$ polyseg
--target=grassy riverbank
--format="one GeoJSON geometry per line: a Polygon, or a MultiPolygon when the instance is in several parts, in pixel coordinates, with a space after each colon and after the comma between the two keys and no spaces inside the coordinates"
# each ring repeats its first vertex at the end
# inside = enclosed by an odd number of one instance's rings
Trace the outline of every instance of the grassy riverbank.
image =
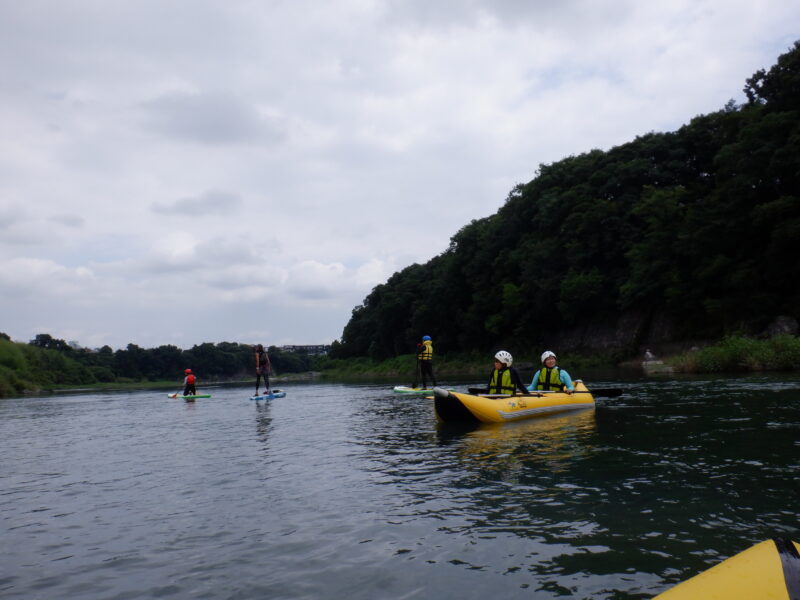
{"type": "Polygon", "coordinates": [[[764,340],[759,340],[741,336],[734,336],[726,338],[716,344],[697,350],[666,358],[665,362],[673,367],[675,372],[688,373],[725,373],[775,371],[793,371],[800,370],[800,337],[788,335],[782,335],[764,340]]]}
{"type": "MultiPolygon", "coordinates": [[[[59,391],[94,391],[134,389],[179,389],[182,382],[173,380],[152,381],[120,378],[112,382],[96,382],[85,368],[57,352],[13,343],[0,339],[0,397],[59,391]]],[[[800,371],[800,338],[788,334],[762,340],[740,336],[728,337],[715,344],[676,355],[660,357],[674,373],[696,374],[705,373],[735,373],[781,371],[800,371]]],[[[287,374],[272,378],[273,386],[286,382],[320,379],[350,381],[376,379],[409,385],[413,382],[416,359],[413,353],[378,362],[365,357],[348,359],[324,359],[319,361],[318,371],[287,374]]],[[[438,380],[467,379],[484,380],[492,369],[492,357],[483,353],[458,355],[437,355],[433,366],[438,380]]],[[[600,355],[562,354],[558,362],[573,374],[592,367],[641,366],[640,359],[623,363],[623,357],[615,354],[600,355]]],[[[539,368],[538,357],[532,354],[520,354],[514,364],[526,378],[539,368]]],[[[199,386],[242,385],[253,383],[252,378],[240,378],[233,380],[200,380],[199,386]]]]}
{"type": "MultiPolygon", "coordinates": [[[[376,361],[363,357],[348,359],[329,359],[320,365],[322,376],[328,378],[355,379],[374,378],[396,379],[398,383],[412,384],[417,359],[414,354],[407,354],[382,361],[376,361]]],[[[476,378],[480,380],[487,378],[493,368],[493,354],[471,353],[455,355],[436,355],[434,361],[434,368],[437,379],[460,378],[476,378]]],[[[606,367],[615,366],[621,358],[616,354],[592,355],[565,354],[559,357],[560,364],[567,365],[569,370],[597,367],[606,367]]],[[[515,356],[514,367],[526,374],[531,374],[539,368],[538,354],[520,354],[515,356]]]]}
{"type": "MultiPolygon", "coordinates": [[[[773,371],[800,371],[800,338],[788,334],[762,340],[739,336],[728,337],[715,344],[678,354],[660,357],[674,372],[687,374],[760,372],[773,371]]],[[[415,365],[415,355],[408,354],[378,362],[364,357],[344,360],[328,359],[322,366],[321,376],[346,379],[367,378],[396,378],[400,383],[413,380],[415,365]]],[[[437,356],[434,362],[437,379],[475,377],[482,378],[487,376],[493,367],[491,354],[474,353],[465,355],[437,356]]],[[[638,368],[643,363],[641,358],[631,359],[615,353],[585,355],[564,353],[559,355],[559,363],[573,374],[584,369],[623,366],[638,368]]],[[[532,372],[539,368],[538,355],[528,354],[515,355],[514,366],[523,372],[532,372]]]]}

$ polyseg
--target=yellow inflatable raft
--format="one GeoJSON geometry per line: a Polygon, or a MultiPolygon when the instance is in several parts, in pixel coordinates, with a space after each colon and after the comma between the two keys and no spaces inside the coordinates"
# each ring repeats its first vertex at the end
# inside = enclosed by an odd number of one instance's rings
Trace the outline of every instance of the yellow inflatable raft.
{"type": "Polygon", "coordinates": [[[576,409],[593,407],[595,403],[592,395],[581,380],[575,380],[575,393],[569,394],[562,392],[531,392],[531,395],[517,395],[511,396],[482,394],[478,395],[449,391],[434,387],[435,410],[439,419],[446,422],[457,421],[478,421],[488,423],[498,423],[522,420],[576,409]]]}
{"type": "Polygon", "coordinates": [[[734,556],[657,596],[652,600],[800,600],[800,544],[786,539],[778,538],[762,542],[734,556]]]}

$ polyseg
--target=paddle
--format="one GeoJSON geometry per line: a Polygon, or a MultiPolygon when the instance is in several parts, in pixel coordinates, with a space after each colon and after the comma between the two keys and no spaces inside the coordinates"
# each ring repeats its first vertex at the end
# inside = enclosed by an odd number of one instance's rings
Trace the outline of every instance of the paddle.
{"type": "Polygon", "coordinates": [[[418,385],[421,378],[421,366],[420,361],[417,357],[415,371],[414,381],[411,387],[413,389],[418,388],[418,385]]]}
{"type": "MultiPolygon", "coordinates": [[[[624,392],[624,390],[620,388],[600,388],[586,391],[576,391],[572,394],[591,394],[596,397],[608,397],[608,398],[621,396],[624,392]]],[[[474,395],[487,395],[488,388],[468,388],[468,393],[474,395]]],[[[546,392],[550,394],[554,392],[546,392]]]]}

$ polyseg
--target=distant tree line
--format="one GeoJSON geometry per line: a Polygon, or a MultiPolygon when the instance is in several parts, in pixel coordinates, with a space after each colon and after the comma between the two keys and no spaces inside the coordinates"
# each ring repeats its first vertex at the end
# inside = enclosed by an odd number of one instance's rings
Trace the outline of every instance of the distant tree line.
{"type": "MultiPolygon", "coordinates": [[[[63,340],[44,333],[38,334],[27,344],[12,342],[7,334],[0,332],[0,396],[56,385],[79,385],[97,383],[182,380],[185,368],[191,368],[202,382],[245,379],[254,376],[255,366],[253,346],[228,342],[199,344],[186,351],[170,344],[147,349],[129,343],[125,349],[113,350],[107,345],[95,350],[73,347],[63,340]]],[[[284,352],[271,345],[268,351],[274,374],[280,374],[310,371],[318,362],[324,362],[325,357],[315,357],[303,352],[284,352]]]]}
{"type": "Polygon", "coordinates": [[[738,106],[732,101],[715,113],[698,116],[673,133],[649,133],[608,151],[595,150],[539,167],[535,180],[516,186],[496,215],[470,222],[453,236],[448,249],[425,264],[412,264],[375,288],[356,309],[330,354],[337,358],[361,356],[383,359],[410,352],[422,334],[433,335],[437,346],[456,353],[497,348],[499,344],[528,349],[553,338],[556,333],[617,319],[625,312],[670,320],[672,339],[719,339],[728,334],[759,332],[780,314],[800,319],[800,263],[797,259],[797,243],[800,238],[800,41],[767,71],[760,70],[745,82],[746,104],[738,106]]]}
{"type": "MultiPolygon", "coordinates": [[[[153,381],[182,379],[184,370],[190,367],[199,377],[209,380],[223,380],[253,375],[255,370],[253,345],[227,342],[199,344],[186,351],[173,345],[163,345],[155,348],[145,349],[131,343],[124,349],[113,350],[107,345],[95,350],[73,348],[63,340],[54,338],[48,334],[38,334],[29,345],[61,352],[87,369],[99,382],[112,382],[122,378],[139,381],[149,380],[153,381]]],[[[308,371],[314,358],[301,352],[284,352],[271,345],[268,352],[273,370],[277,373],[291,373],[308,371]]]]}

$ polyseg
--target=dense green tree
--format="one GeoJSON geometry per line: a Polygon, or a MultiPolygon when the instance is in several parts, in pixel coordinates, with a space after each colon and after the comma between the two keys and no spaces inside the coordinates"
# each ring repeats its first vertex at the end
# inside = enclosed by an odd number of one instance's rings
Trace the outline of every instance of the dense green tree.
{"type": "Polygon", "coordinates": [[[649,133],[607,151],[594,150],[539,167],[534,180],[514,187],[498,213],[470,223],[452,236],[448,250],[423,265],[411,265],[371,291],[345,326],[337,355],[383,358],[409,352],[419,335],[431,334],[441,348],[458,351],[484,350],[511,343],[529,349],[563,331],[592,329],[594,323],[613,322],[623,314],[658,316],[675,323],[672,341],[758,331],[779,314],[800,316],[800,273],[795,248],[800,232],[800,43],[796,43],[771,69],[757,72],[744,86],[749,101],[741,107],[731,100],[720,111],[696,117],[673,133],[649,133]]]}

